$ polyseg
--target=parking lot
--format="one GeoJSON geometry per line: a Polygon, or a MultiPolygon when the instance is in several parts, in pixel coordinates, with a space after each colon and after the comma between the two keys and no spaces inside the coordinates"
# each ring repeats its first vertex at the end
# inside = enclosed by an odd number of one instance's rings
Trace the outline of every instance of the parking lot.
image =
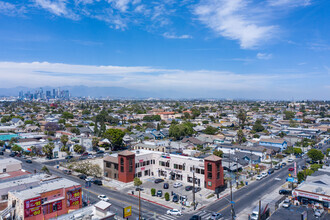
{"type": "MultiPolygon", "coordinates": [[[[179,202],[173,202],[173,196],[178,194],[178,199],[182,201],[186,201],[188,202],[183,204],[190,206],[193,201],[193,190],[186,191],[186,186],[192,186],[192,184],[183,184],[182,182],[170,180],[165,180],[159,183],[155,183],[156,178],[152,177],[152,178],[142,180],[143,184],[141,185],[143,190],[141,195],[151,196],[151,189],[154,188],[156,193],[156,195],[152,197],[154,201],[164,204],[164,205],[175,204],[179,205],[179,202]],[[170,196],[170,201],[166,201],[164,196],[167,191],[170,196]],[[174,187],[174,183],[180,183],[183,185],[176,188],[174,187]],[[164,183],[168,183],[168,189],[164,188],[164,183]]],[[[195,193],[195,201],[200,205],[204,205],[212,200],[205,197],[214,193],[212,191],[205,189],[201,189],[195,193]]],[[[135,187],[130,187],[128,193],[132,193],[133,190],[136,195],[137,192],[135,187]]],[[[195,187],[198,188],[197,184],[195,187]]]]}

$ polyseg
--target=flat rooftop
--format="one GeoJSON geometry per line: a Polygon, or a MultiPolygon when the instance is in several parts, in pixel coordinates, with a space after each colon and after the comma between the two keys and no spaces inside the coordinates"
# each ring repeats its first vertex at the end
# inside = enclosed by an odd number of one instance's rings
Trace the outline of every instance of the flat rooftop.
{"type": "Polygon", "coordinates": [[[19,191],[15,192],[12,192],[15,196],[22,200],[24,200],[40,196],[40,192],[41,193],[47,192],[59,189],[71,187],[76,186],[80,186],[80,184],[70,180],[62,178],[58,178],[60,179],[56,179],[43,182],[40,186],[33,187],[29,189],[19,191]]]}

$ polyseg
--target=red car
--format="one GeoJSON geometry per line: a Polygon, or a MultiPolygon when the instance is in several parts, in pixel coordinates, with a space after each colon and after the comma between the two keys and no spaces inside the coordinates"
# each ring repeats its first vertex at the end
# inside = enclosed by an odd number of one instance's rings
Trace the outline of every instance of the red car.
{"type": "Polygon", "coordinates": [[[290,171],[294,171],[294,169],[295,168],[291,167],[287,170],[290,171]]]}

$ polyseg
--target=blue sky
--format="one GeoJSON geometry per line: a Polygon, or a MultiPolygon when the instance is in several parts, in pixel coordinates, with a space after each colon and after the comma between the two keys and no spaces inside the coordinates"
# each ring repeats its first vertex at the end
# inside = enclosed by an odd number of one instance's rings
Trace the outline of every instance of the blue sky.
{"type": "Polygon", "coordinates": [[[162,0],[0,0],[0,74],[3,87],[28,86],[28,87],[77,85],[98,86],[116,86],[152,92],[156,90],[164,94],[171,91],[188,98],[195,97],[248,98],[275,99],[330,99],[330,1],[322,0],[162,0]]]}

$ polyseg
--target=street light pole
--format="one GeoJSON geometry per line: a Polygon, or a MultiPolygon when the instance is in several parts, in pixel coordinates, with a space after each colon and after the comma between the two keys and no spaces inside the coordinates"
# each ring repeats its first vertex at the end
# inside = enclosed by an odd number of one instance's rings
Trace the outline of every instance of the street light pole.
{"type": "Polygon", "coordinates": [[[229,152],[229,163],[230,179],[230,194],[231,200],[230,198],[231,202],[230,200],[231,206],[231,212],[232,220],[234,220],[234,213],[233,200],[232,189],[232,185],[231,170],[231,164],[230,160],[231,162],[230,154],[230,150],[229,152]]]}

